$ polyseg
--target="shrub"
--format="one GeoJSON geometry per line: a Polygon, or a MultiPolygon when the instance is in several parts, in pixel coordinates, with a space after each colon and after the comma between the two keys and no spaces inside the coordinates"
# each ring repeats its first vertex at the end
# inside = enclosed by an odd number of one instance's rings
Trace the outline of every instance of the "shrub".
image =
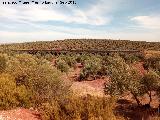
{"type": "Polygon", "coordinates": [[[144,88],[142,88],[148,95],[150,99],[149,104],[152,102],[152,97],[151,93],[152,91],[156,91],[159,92],[158,87],[159,89],[160,83],[160,77],[156,72],[149,70],[148,73],[146,73],[141,81],[141,83],[143,86],[142,87],[144,88]]]}
{"type": "Polygon", "coordinates": [[[51,54],[47,54],[43,57],[47,60],[50,61],[52,61],[55,56],[51,54]]]}
{"type": "Polygon", "coordinates": [[[127,57],[127,54],[125,60],[127,61],[125,62],[132,63],[136,62],[140,60],[137,56],[133,55],[128,55],[127,57]]]}
{"type": "Polygon", "coordinates": [[[6,67],[6,61],[7,61],[5,57],[5,55],[0,54],[0,73],[4,72],[6,67]]]}
{"type": "Polygon", "coordinates": [[[65,96],[69,90],[68,90],[70,85],[65,83],[64,81],[60,79],[61,73],[61,72],[56,69],[56,68],[52,66],[50,62],[46,60],[38,59],[37,58],[27,54],[20,54],[22,55],[17,55],[10,58],[8,61],[6,72],[7,72],[15,77],[17,87],[18,86],[24,85],[26,88],[31,94],[31,102],[35,105],[39,105],[43,103],[44,102],[49,101],[53,99],[65,96]]]}
{"type": "Polygon", "coordinates": [[[0,96],[0,109],[9,109],[15,107],[26,107],[30,106],[30,102],[29,99],[30,97],[28,92],[26,88],[24,87],[26,86],[16,86],[16,83],[14,77],[11,76],[7,74],[4,74],[0,75],[0,91],[1,89],[0,96]]]}
{"type": "Polygon", "coordinates": [[[69,66],[70,67],[74,67],[76,63],[76,57],[74,56],[69,56],[68,55],[60,57],[60,59],[64,60],[69,66]]]}
{"type": "Polygon", "coordinates": [[[77,56],[76,60],[79,64],[80,63],[84,64],[85,62],[85,60],[89,60],[90,59],[89,55],[86,55],[85,54],[77,56]]]}
{"type": "Polygon", "coordinates": [[[152,69],[158,71],[160,71],[160,57],[150,57],[152,58],[145,59],[144,65],[145,69],[152,69]]]}
{"type": "Polygon", "coordinates": [[[69,65],[63,60],[60,59],[56,61],[56,67],[62,72],[66,72],[66,74],[69,70],[69,65]]]}
{"type": "Polygon", "coordinates": [[[60,102],[53,101],[50,103],[42,104],[44,105],[40,107],[41,112],[42,110],[42,115],[44,120],[97,120],[95,119],[100,120],[100,119],[107,120],[115,120],[115,117],[112,110],[113,108],[114,100],[110,98],[101,98],[89,96],[85,97],[75,97],[73,96],[60,102]]]}
{"type": "Polygon", "coordinates": [[[101,63],[101,59],[97,57],[92,57],[94,56],[90,57],[90,59],[86,60],[85,59],[84,67],[80,74],[80,80],[87,79],[89,77],[93,77],[91,78],[96,79],[96,77],[100,71],[101,69],[101,65],[102,67],[101,63]]]}

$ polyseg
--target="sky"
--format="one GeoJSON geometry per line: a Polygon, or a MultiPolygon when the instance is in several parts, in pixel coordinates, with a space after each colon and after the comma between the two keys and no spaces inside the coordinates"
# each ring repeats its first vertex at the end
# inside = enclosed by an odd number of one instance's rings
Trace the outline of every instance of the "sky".
{"type": "MultiPolygon", "coordinates": [[[[3,2],[7,2],[20,1],[18,0],[0,0],[0,43],[15,43],[20,42],[43,41],[47,41],[67,39],[78,39],[84,38],[91,39],[109,39],[124,40],[147,41],[151,41],[160,42],[160,0],[75,0],[76,4],[68,4],[62,5],[58,4],[42,5],[43,4],[33,5],[35,4],[25,5],[21,4],[13,5],[8,4],[4,5],[3,2]]],[[[47,0],[54,3],[59,0],[47,0]]],[[[21,0],[30,2],[34,0],[32,0],[21,0]]],[[[42,0],[37,0],[39,3],[44,1],[42,0]]],[[[60,0],[65,2],[68,0],[60,0]]]]}

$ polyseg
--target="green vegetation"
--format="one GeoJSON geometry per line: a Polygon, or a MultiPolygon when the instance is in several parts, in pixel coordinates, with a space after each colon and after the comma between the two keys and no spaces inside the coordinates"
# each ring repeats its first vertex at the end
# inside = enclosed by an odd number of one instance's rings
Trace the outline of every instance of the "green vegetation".
{"type": "MultiPolygon", "coordinates": [[[[54,120],[64,119],[68,120],[73,119],[102,119],[109,120],[111,119],[116,120],[115,116],[112,111],[114,103],[114,100],[105,98],[98,98],[90,96],[84,97],[80,97],[72,96],[70,89],[69,91],[70,85],[66,83],[60,78],[62,75],[60,71],[65,72],[70,68],[68,67],[75,67],[71,63],[66,61],[71,61],[71,59],[75,59],[75,63],[77,63],[76,59],[80,56],[72,56],[71,58],[63,56],[58,58],[54,67],[48,60],[41,57],[37,57],[29,54],[16,54],[10,55],[4,54],[1,61],[5,65],[2,71],[0,75],[0,91],[1,89],[0,98],[0,108],[1,110],[17,108],[18,107],[30,108],[31,107],[37,108],[42,114],[42,118],[45,120],[56,119],[54,120]],[[65,69],[64,65],[68,66],[65,69]],[[62,63],[62,66],[59,64],[62,63]]],[[[97,64],[97,68],[100,61],[100,59],[92,56],[95,60],[91,62],[89,56],[86,58],[86,55],[84,61],[86,65],[91,65],[91,68],[97,64]]],[[[95,71],[92,71],[92,75],[94,75],[95,71]]]]}
{"type": "Polygon", "coordinates": [[[37,108],[41,112],[43,120],[102,120],[115,120],[117,116],[114,111],[117,98],[124,94],[129,92],[137,102],[137,106],[141,106],[141,102],[139,98],[144,95],[148,95],[150,105],[152,101],[152,92],[154,91],[157,96],[160,96],[160,57],[158,56],[147,58],[142,53],[138,54],[122,53],[115,53],[103,55],[97,54],[73,54],[69,53],[65,55],[54,55],[51,53],[38,53],[33,55],[29,54],[20,54],[9,50],[14,49],[51,49],[72,50],[90,50],[88,49],[105,50],[113,49],[122,50],[133,50],[133,48],[137,50],[160,50],[160,44],[158,43],[137,42],[127,41],[101,40],[89,40],[70,40],[47,42],[40,42],[16,44],[4,45],[0,45],[1,50],[0,59],[0,108],[1,110],[17,108],[17,107],[30,108],[30,107],[37,108]],[[70,88],[72,84],[64,79],[63,75],[69,76],[69,72],[77,68],[77,63],[80,63],[81,69],[80,75],[78,79],[79,81],[88,80],[93,80],[105,78],[111,78],[105,84],[104,93],[111,96],[110,98],[103,97],[94,97],[89,95],[80,97],[74,96],[70,88]],[[143,74],[134,66],[137,62],[143,64],[145,69],[143,74]]]}
{"type": "Polygon", "coordinates": [[[90,77],[94,79],[97,79],[95,78],[99,75],[98,74],[101,70],[101,65],[102,67],[101,63],[101,59],[99,58],[97,57],[99,56],[90,56],[92,57],[88,57],[88,59],[84,60],[84,67],[82,71],[81,70],[80,78],[78,79],[82,80],[86,79],[90,77]]]}
{"type": "Polygon", "coordinates": [[[144,67],[147,69],[152,69],[158,72],[160,72],[160,56],[156,56],[158,57],[153,57],[146,59],[145,58],[145,62],[144,67]]]}
{"type": "Polygon", "coordinates": [[[66,74],[69,70],[69,65],[66,63],[67,62],[61,59],[60,59],[56,61],[56,67],[62,72],[66,72],[66,74]]]}
{"type": "Polygon", "coordinates": [[[146,93],[147,93],[150,99],[149,104],[152,102],[152,96],[151,92],[154,91],[155,91],[159,92],[160,84],[160,77],[156,72],[149,70],[144,76],[141,81],[142,86],[142,90],[146,93]]]}
{"type": "Polygon", "coordinates": [[[78,50],[80,49],[85,50],[94,49],[103,50],[110,49],[115,50],[113,49],[124,50],[138,49],[143,50],[160,50],[160,43],[158,42],[152,42],[138,41],[120,40],[116,40],[98,39],[68,39],[64,40],[60,40],[48,42],[37,42],[27,43],[15,44],[5,45],[1,45],[2,48],[5,48],[4,50],[6,51],[6,48],[8,49],[53,49],[55,48],[67,50],[78,50]]]}
{"type": "Polygon", "coordinates": [[[77,97],[71,96],[71,97],[60,103],[56,102],[57,101],[52,101],[50,105],[48,102],[47,104],[42,104],[44,105],[40,108],[43,113],[43,119],[46,120],[94,120],[98,119],[109,120],[116,120],[115,116],[114,116],[112,108],[113,108],[114,104],[115,104],[113,99],[101,98],[89,96],[83,97],[77,97]]]}
{"type": "Polygon", "coordinates": [[[109,73],[109,75],[111,79],[110,83],[106,84],[105,89],[106,94],[115,95],[121,95],[125,93],[126,92],[130,92],[140,107],[141,103],[138,97],[143,95],[147,93],[150,99],[149,104],[149,106],[152,100],[151,91],[159,91],[160,85],[160,76],[154,72],[152,71],[147,72],[144,76],[140,75],[133,67],[125,63],[124,59],[118,56],[114,56],[116,57],[110,57],[108,60],[108,64],[107,69],[109,73]]]}
{"type": "MultiPolygon", "coordinates": [[[[0,97],[3,105],[3,109],[4,108],[8,109],[8,106],[12,106],[14,105],[8,105],[9,101],[8,100],[12,100],[12,96],[14,101],[16,102],[14,106],[20,107],[38,106],[47,101],[57,98],[57,99],[64,96],[67,92],[69,88],[69,85],[65,85],[61,79],[60,80],[61,72],[56,69],[56,68],[52,66],[50,62],[46,60],[42,60],[27,54],[20,54],[12,56],[8,56],[5,73],[10,74],[11,78],[6,76],[0,75],[2,78],[3,82],[0,83],[1,87],[4,91],[11,90],[9,91],[8,92],[9,97],[4,97],[0,97]],[[17,103],[17,99],[21,101],[24,105],[18,104],[17,103]],[[28,99],[28,103],[24,102],[22,102],[26,100],[27,101],[28,99]],[[7,100],[4,102],[4,98],[7,100]],[[17,91],[21,93],[16,93],[17,91]],[[26,96],[25,92],[26,93],[28,94],[26,96]],[[5,102],[6,102],[6,106],[5,107],[5,102]]],[[[5,94],[6,93],[2,93],[2,95],[5,94]]]]}
{"type": "Polygon", "coordinates": [[[0,110],[13,108],[19,106],[24,107],[28,107],[30,103],[29,104],[29,100],[30,96],[29,93],[24,85],[18,86],[17,86],[14,78],[8,74],[1,74],[0,77],[0,91],[1,89],[0,96],[0,109],[2,109],[0,110]]]}
{"type": "Polygon", "coordinates": [[[115,57],[109,57],[108,60],[108,64],[107,69],[109,73],[111,80],[109,84],[107,84],[105,89],[107,94],[114,95],[121,95],[126,92],[129,91],[130,91],[137,101],[138,104],[140,104],[140,103],[137,97],[138,97],[138,96],[141,92],[140,90],[139,92],[140,86],[139,79],[142,77],[139,75],[138,74],[132,67],[131,69],[129,65],[125,63],[124,59],[122,59],[122,58],[118,56],[113,56],[115,57]]]}
{"type": "Polygon", "coordinates": [[[5,55],[0,54],[0,73],[4,72],[4,71],[6,67],[6,60],[5,55]]]}

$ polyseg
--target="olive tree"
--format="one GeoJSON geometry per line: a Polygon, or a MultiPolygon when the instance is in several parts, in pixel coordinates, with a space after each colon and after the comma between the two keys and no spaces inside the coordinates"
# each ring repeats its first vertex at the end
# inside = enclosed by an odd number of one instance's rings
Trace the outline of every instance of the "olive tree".
{"type": "Polygon", "coordinates": [[[66,60],[60,59],[59,58],[56,62],[56,67],[62,72],[66,72],[67,73],[68,72],[70,67],[69,66],[65,61],[66,60]]]}
{"type": "Polygon", "coordinates": [[[152,93],[151,95],[152,91],[156,91],[159,92],[158,87],[159,89],[160,83],[159,85],[160,81],[160,76],[155,72],[151,70],[149,70],[144,76],[142,80],[141,79],[141,83],[143,86],[142,87],[144,88],[142,88],[145,92],[146,93],[147,93],[150,99],[149,104],[152,102],[152,93]]]}
{"type": "Polygon", "coordinates": [[[138,98],[138,96],[142,95],[144,91],[141,90],[141,85],[140,81],[142,77],[139,74],[134,68],[125,63],[125,62],[126,61],[119,56],[117,55],[113,57],[108,57],[108,60],[106,61],[107,65],[106,64],[108,72],[108,73],[110,77],[110,81],[109,83],[105,85],[105,92],[106,94],[115,95],[121,95],[126,92],[130,91],[130,92],[133,96],[137,102],[138,106],[139,105],[141,104],[138,98]]]}
{"type": "Polygon", "coordinates": [[[96,79],[96,77],[101,69],[101,65],[102,67],[101,63],[101,59],[95,56],[91,56],[90,59],[86,59],[84,64],[84,68],[82,70],[80,74],[80,80],[87,79],[85,78],[92,77],[94,79],[96,79]]]}
{"type": "Polygon", "coordinates": [[[148,71],[144,76],[140,75],[136,69],[132,66],[129,66],[129,65],[125,63],[124,59],[118,56],[113,56],[115,57],[108,57],[107,62],[107,69],[111,79],[109,83],[105,85],[105,91],[107,94],[114,95],[120,95],[124,93],[129,91],[133,96],[135,100],[136,100],[138,105],[141,105],[140,100],[139,102],[138,96],[141,96],[147,93],[150,99],[149,104],[149,106],[152,101],[152,91],[156,91],[160,96],[160,76],[155,72],[151,70],[148,71]]]}

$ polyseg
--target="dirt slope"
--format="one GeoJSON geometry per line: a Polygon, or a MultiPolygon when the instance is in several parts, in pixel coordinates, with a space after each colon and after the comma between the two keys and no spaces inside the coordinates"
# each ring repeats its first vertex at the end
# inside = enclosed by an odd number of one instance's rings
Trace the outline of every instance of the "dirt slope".
{"type": "Polygon", "coordinates": [[[77,66],[77,68],[71,71],[68,76],[68,79],[72,81],[71,91],[72,89],[75,95],[83,96],[89,94],[93,96],[97,96],[102,97],[104,96],[104,84],[108,79],[109,78],[102,79],[98,79],[90,81],[85,81],[85,80],[80,82],[76,81],[76,80],[79,76],[82,68],[78,68],[77,66]]]}
{"type": "Polygon", "coordinates": [[[90,81],[77,82],[73,82],[72,86],[71,87],[71,88],[76,96],[77,95],[83,96],[89,94],[93,96],[97,96],[102,97],[104,96],[104,91],[103,91],[105,80],[101,79],[96,79],[98,80],[90,81]]]}
{"type": "Polygon", "coordinates": [[[40,120],[40,114],[37,112],[32,110],[20,108],[17,109],[4,111],[0,111],[0,120],[40,120]]]}

